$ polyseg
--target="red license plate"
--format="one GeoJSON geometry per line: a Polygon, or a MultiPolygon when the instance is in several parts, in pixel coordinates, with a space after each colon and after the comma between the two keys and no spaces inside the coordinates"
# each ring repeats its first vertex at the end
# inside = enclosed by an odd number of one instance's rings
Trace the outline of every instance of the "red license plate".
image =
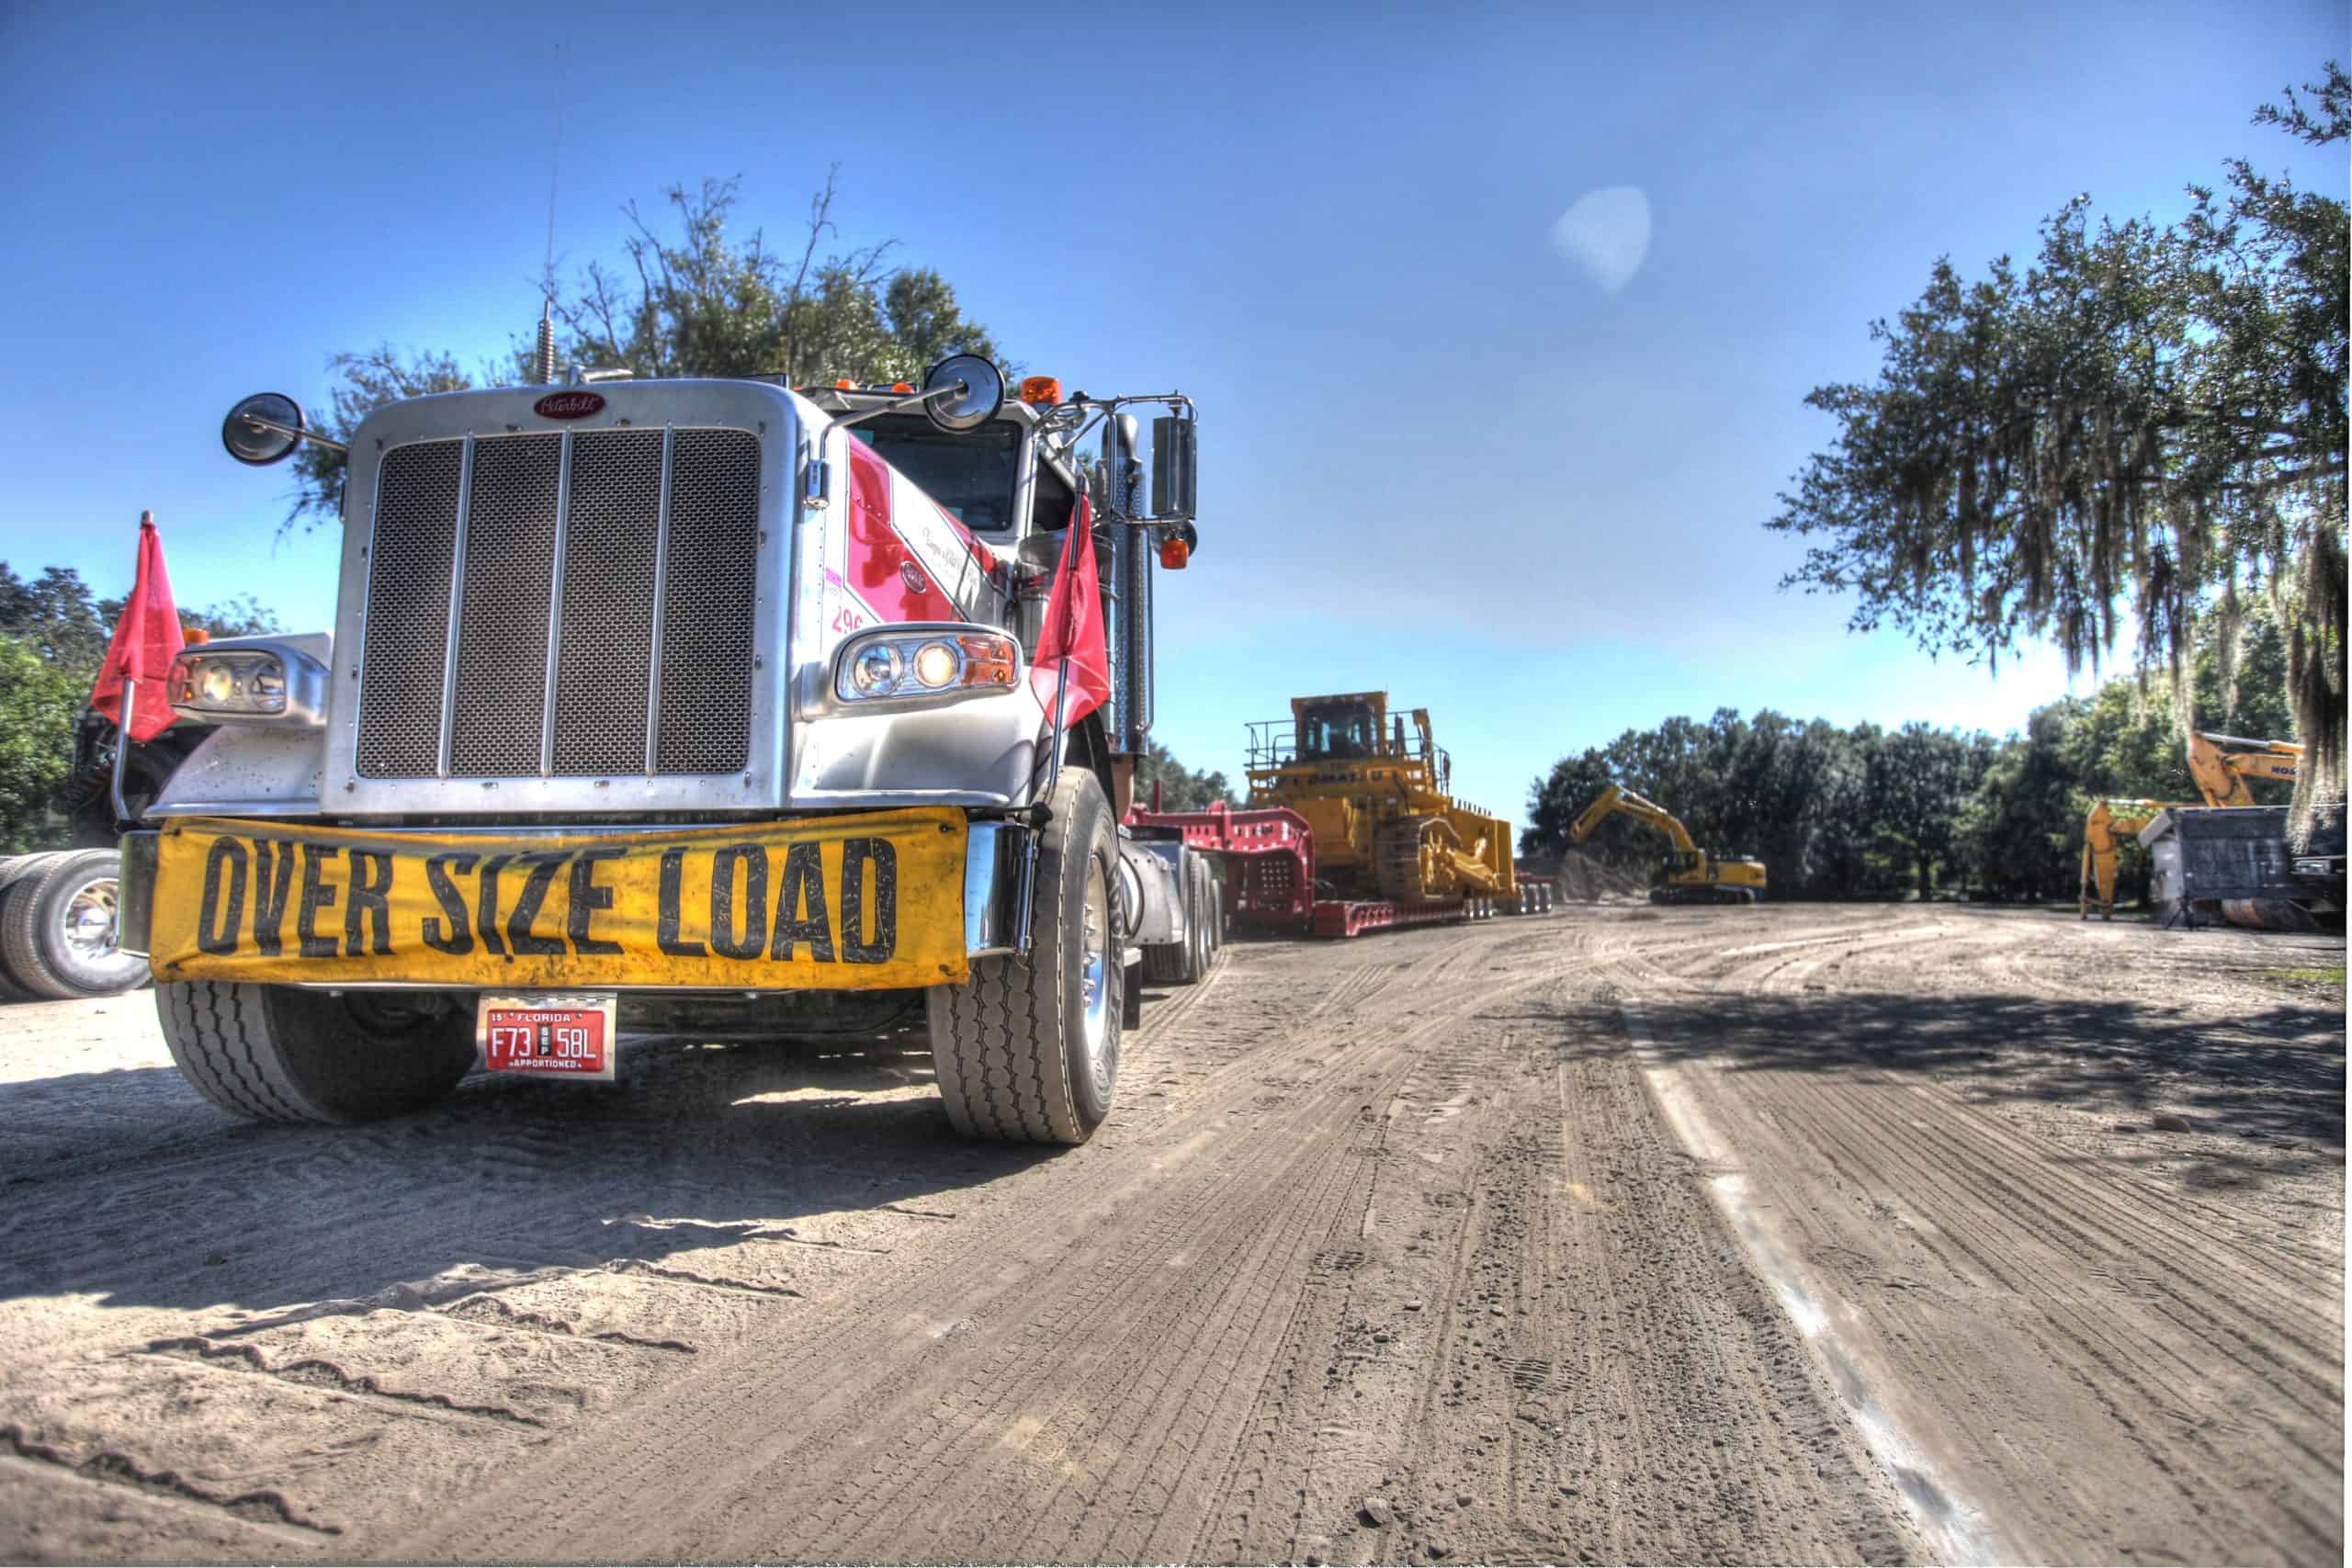
{"type": "Polygon", "coordinates": [[[490,1071],[613,1081],[615,1075],[615,998],[611,995],[520,994],[482,996],[478,1003],[477,1039],[484,1067],[490,1071]]]}

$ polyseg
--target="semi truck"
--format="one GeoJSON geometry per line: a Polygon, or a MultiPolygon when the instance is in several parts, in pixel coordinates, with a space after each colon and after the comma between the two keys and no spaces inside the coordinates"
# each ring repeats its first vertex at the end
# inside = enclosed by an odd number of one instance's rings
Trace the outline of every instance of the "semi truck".
{"type": "Polygon", "coordinates": [[[183,653],[168,680],[175,714],[209,732],[122,819],[120,941],[149,962],[165,1040],[186,1078],[216,1105],[259,1121],[346,1123],[419,1109],[472,1070],[611,1083],[624,1037],[769,1038],[920,1017],[953,1127],[977,1138],[1078,1145],[1110,1113],[1144,949],[1195,942],[1201,874],[1182,843],[1138,838],[1120,826],[1152,718],[1154,580],[1195,548],[1195,409],[1181,392],[1097,398],[1033,376],[1013,395],[988,359],[952,355],[916,386],[794,388],[775,378],[626,380],[576,368],[560,384],[544,351],[539,385],[424,396],[377,409],[338,443],[311,429],[291,398],[260,393],[230,411],[221,440],[241,462],[273,464],[310,440],[345,451],[340,588],[330,630],[216,640],[183,653]]]}

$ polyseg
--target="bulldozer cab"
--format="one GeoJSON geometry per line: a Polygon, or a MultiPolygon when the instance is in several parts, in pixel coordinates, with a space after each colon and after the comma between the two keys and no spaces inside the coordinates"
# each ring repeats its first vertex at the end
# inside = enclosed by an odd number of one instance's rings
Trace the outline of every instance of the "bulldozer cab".
{"type": "Polygon", "coordinates": [[[1357,760],[1381,756],[1385,703],[1376,694],[1351,695],[1298,700],[1295,707],[1295,755],[1298,760],[1357,760]]]}

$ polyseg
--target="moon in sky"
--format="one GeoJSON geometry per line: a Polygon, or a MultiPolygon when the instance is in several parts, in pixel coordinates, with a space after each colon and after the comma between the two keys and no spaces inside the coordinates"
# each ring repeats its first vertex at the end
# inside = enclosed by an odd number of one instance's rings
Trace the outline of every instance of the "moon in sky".
{"type": "Polygon", "coordinates": [[[1579,197],[1554,225],[1550,235],[1554,248],[1610,294],[1621,290],[1640,268],[1648,250],[1652,226],[1650,206],[1642,188],[1621,186],[1595,189],[1579,197]]]}

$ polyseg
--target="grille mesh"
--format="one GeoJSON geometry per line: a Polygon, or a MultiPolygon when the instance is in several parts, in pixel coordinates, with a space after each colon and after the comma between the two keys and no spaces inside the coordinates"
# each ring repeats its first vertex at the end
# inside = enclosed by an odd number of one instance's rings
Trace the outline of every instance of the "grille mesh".
{"type": "Polygon", "coordinates": [[[532,434],[478,441],[471,480],[450,770],[459,777],[506,777],[539,774],[561,436],[532,434]]]}
{"type": "Polygon", "coordinates": [[[561,619],[553,771],[561,776],[637,773],[644,768],[647,705],[650,677],[653,591],[662,438],[659,431],[628,431],[574,440],[566,533],[567,563],[561,619]]]}
{"type": "Polygon", "coordinates": [[[437,768],[451,566],[462,465],[462,442],[452,440],[404,446],[387,453],[381,465],[369,567],[356,765],[368,777],[432,776],[437,768]]]}
{"type": "Polygon", "coordinates": [[[750,433],[728,430],[680,430],[675,435],[657,767],[662,773],[713,773],[741,771],[748,761],[755,567],[758,546],[759,445],[750,433]]]}
{"type": "MultiPolygon", "coordinates": [[[[659,430],[609,430],[571,434],[551,773],[575,778],[646,773],[662,436],[659,430]]],[[[469,489],[449,754],[453,777],[540,777],[564,436],[535,433],[478,439],[469,489]]],[[[674,433],[656,774],[737,773],[749,765],[761,445],[748,431],[682,428],[674,433]]],[[[368,600],[356,766],[368,778],[435,778],[438,773],[451,579],[464,462],[460,440],[410,444],[387,452],[379,470],[368,600]]]]}

